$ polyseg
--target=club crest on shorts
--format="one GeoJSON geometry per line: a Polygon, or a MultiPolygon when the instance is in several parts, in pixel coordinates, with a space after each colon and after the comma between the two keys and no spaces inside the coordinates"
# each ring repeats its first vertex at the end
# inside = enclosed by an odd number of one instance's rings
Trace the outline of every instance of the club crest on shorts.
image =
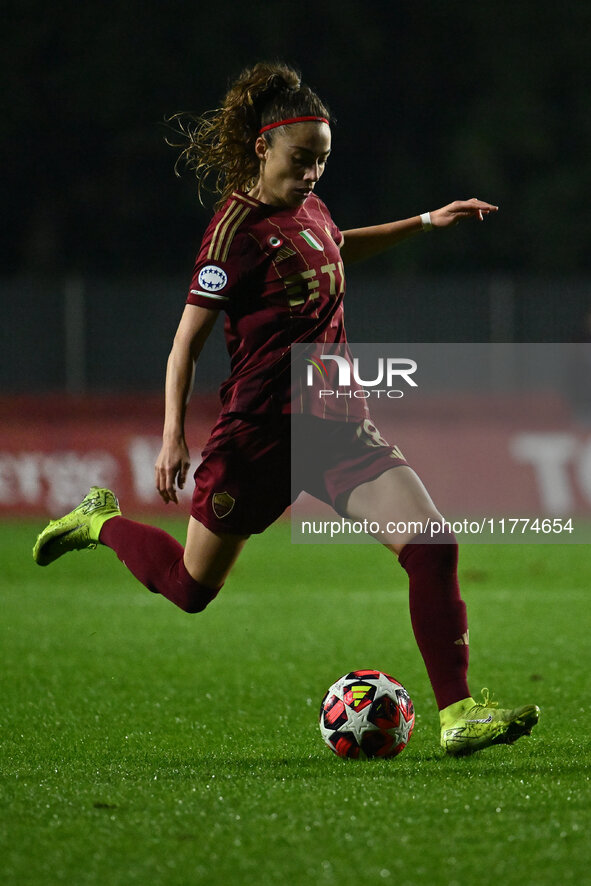
{"type": "Polygon", "coordinates": [[[225,492],[217,492],[212,495],[212,508],[217,518],[222,519],[230,514],[233,509],[235,504],[235,500],[228,492],[224,491],[225,492]]]}

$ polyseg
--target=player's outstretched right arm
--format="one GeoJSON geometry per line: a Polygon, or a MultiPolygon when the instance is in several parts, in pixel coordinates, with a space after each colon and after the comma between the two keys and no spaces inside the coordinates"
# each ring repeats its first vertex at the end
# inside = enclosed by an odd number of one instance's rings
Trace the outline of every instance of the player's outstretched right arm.
{"type": "Polygon", "coordinates": [[[195,365],[204,344],[216,321],[219,311],[192,305],[186,305],[177,330],[167,364],[165,391],[165,414],[162,447],[155,466],[155,480],[158,491],[165,503],[171,502],[178,503],[177,490],[183,488],[190,465],[190,458],[185,438],[184,426],[186,409],[193,385],[195,365]]]}

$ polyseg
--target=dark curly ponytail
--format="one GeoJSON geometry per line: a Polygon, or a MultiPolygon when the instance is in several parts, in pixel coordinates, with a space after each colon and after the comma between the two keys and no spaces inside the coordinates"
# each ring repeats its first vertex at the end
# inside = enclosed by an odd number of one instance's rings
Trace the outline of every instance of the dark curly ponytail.
{"type": "MultiPolygon", "coordinates": [[[[216,206],[220,207],[234,190],[248,190],[253,184],[259,172],[259,162],[254,151],[254,144],[262,127],[281,120],[302,116],[316,116],[330,119],[329,111],[316,94],[301,82],[299,74],[293,68],[281,63],[258,63],[253,67],[244,70],[229,89],[220,108],[197,117],[185,114],[174,115],[169,122],[174,121],[183,141],[178,143],[167,140],[173,147],[182,148],[175,167],[178,175],[179,163],[183,163],[196,174],[200,200],[205,188],[221,195],[216,206]]],[[[271,145],[276,130],[272,130],[264,136],[271,145]]]]}

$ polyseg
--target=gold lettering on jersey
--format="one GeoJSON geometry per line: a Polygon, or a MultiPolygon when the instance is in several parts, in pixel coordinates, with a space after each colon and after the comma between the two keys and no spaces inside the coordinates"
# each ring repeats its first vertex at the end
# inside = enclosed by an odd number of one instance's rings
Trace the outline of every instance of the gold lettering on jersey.
{"type": "Polygon", "coordinates": [[[292,296],[289,300],[289,306],[294,307],[303,304],[308,300],[314,299],[318,297],[319,282],[316,278],[316,270],[312,268],[291,275],[283,280],[288,296],[292,296]]]}
{"type": "MultiPolygon", "coordinates": [[[[293,307],[303,304],[308,300],[318,299],[320,283],[316,276],[316,269],[309,269],[305,271],[296,273],[284,278],[284,284],[289,298],[289,305],[293,307]]],[[[335,263],[329,263],[320,267],[321,273],[329,277],[329,292],[330,296],[342,295],[344,291],[344,273],[342,261],[335,263]]]]}
{"type": "Polygon", "coordinates": [[[321,267],[321,272],[329,275],[330,285],[330,295],[336,295],[336,280],[335,275],[336,265],[333,263],[330,264],[327,264],[321,267]]]}
{"type": "Polygon", "coordinates": [[[337,266],[339,273],[340,280],[338,294],[341,295],[345,292],[345,279],[343,262],[340,259],[337,263],[337,266]]]}
{"type": "Polygon", "coordinates": [[[337,295],[337,270],[338,272],[338,294],[341,295],[344,291],[344,279],[343,266],[341,260],[337,264],[333,263],[327,264],[321,267],[322,273],[329,275],[330,285],[330,295],[337,295]]]}

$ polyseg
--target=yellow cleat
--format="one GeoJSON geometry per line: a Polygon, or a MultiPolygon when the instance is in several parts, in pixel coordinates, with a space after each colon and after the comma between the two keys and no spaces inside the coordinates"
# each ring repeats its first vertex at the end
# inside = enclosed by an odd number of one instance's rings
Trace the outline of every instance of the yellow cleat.
{"type": "Polygon", "coordinates": [[[57,520],[51,521],[39,535],[33,549],[33,558],[38,565],[46,566],[64,554],[70,551],[96,548],[102,526],[108,519],[121,514],[117,497],[107,488],[91,487],[90,491],[80,504],[68,514],[57,520]]]}
{"type": "Polygon", "coordinates": [[[451,756],[465,756],[490,746],[502,744],[511,744],[523,736],[531,734],[532,728],[539,722],[540,708],[535,705],[528,705],[514,709],[499,709],[496,703],[489,700],[488,690],[483,689],[483,702],[477,703],[471,698],[465,699],[446,708],[440,712],[441,732],[441,747],[451,756]]]}

